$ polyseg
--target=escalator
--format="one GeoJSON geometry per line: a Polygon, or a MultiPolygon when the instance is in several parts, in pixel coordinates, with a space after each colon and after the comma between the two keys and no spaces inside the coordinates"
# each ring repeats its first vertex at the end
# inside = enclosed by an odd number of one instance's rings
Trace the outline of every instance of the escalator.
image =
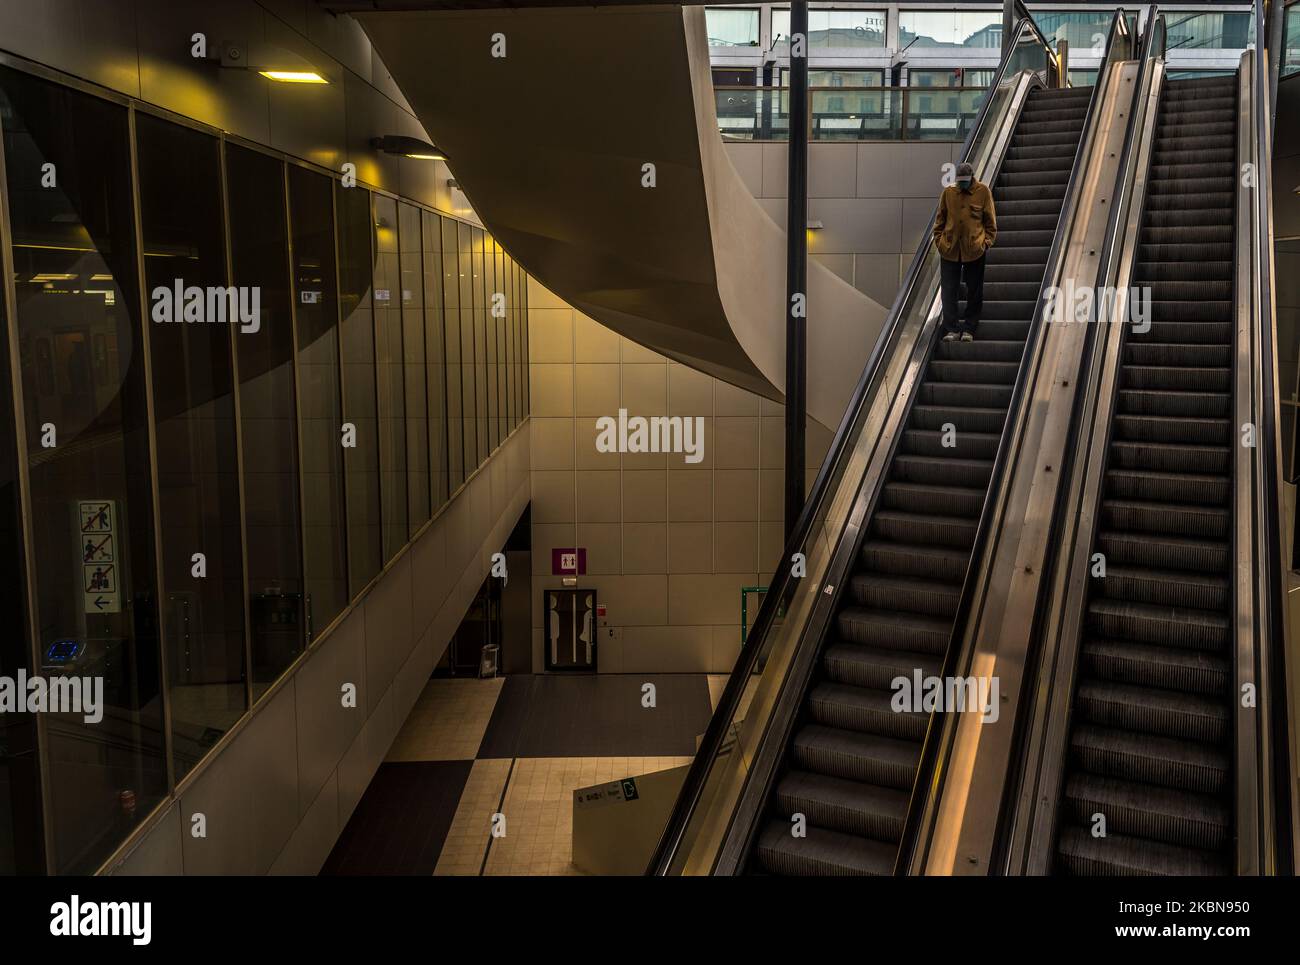
{"type": "Polygon", "coordinates": [[[893,874],[930,715],[920,711],[894,712],[891,682],[919,670],[925,678],[941,675],[990,482],[996,455],[1092,97],[1092,88],[1040,89],[1031,90],[992,189],[1000,231],[987,257],[984,317],[974,342],[939,342],[923,370],[916,399],[899,440],[847,586],[827,636],[748,865],[750,870],[774,874],[893,874]],[[792,835],[792,816],[805,816],[806,835],[792,835]]]}
{"type": "Polygon", "coordinates": [[[1233,836],[1232,511],[1234,433],[1232,424],[1237,126],[1237,78],[1231,77],[1166,81],[1160,102],[1133,280],[1151,293],[1149,330],[1128,329],[1124,335],[1093,554],[1104,556],[1105,577],[1090,580],[1071,716],[1054,870],[1066,874],[1229,874],[1233,836]],[[1105,818],[1104,834],[1097,835],[1098,815],[1105,818]]]}

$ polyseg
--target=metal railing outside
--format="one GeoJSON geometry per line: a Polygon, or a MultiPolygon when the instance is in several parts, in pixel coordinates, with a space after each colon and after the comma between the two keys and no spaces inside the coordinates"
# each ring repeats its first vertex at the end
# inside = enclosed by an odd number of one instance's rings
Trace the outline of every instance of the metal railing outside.
{"type": "MultiPolygon", "coordinates": [[[[922,140],[965,141],[987,93],[984,87],[825,87],[809,89],[809,139],[815,141],[911,141],[922,140]]],[[[771,86],[767,87],[718,87],[714,92],[719,131],[725,140],[754,141],[783,141],[789,138],[789,88],[771,86]]]]}

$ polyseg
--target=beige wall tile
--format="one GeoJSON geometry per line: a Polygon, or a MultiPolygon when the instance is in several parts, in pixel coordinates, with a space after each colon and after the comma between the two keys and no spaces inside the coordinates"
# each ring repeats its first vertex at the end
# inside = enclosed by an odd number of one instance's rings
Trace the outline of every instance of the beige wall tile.
{"type": "Polygon", "coordinates": [[[713,573],[713,522],[681,522],[673,521],[668,524],[668,573],[713,573]]]}
{"type": "Polygon", "coordinates": [[[624,634],[624,672],[695,673],[707,672],[712,656],[712,628],[707,626],[672,626],[668,627],[629,627],[624,634]]]}
{"type": "Polygon", "coordinates": [[[549,470],[532,472],[532,490],[531,495],[533,520],[538,523],[566,523],[575,521],[575,473],[571,470],[549,470]]]}
{"type": "Polygon", "coordinates": [[[680,461],[681,456],[659,452],[633,453],[622,453],[621,463],[623,470],[664,470],[672,460],[680,461]]]}
{"type": "Polygon", "coordinates": [[[784,549],[784,530],[783,523],[779,521],[764,521],[759,524],[759,568],[761,572],[770,573],[774,571],[784,549]]]}
{"type": "MultiPolygon", "coordinates": [[[[717,674],[730,674],[734,667],[742,646],[738,621],[737,626],[712,626],[712,650],[710,672],[717,674]]],[[[751,598],[751,606],[756,606],[759,597],[755,596],[751,598]]],[[[752,610],[748,616],[752,624],[756,610],[752,610]]]]}
{"type": "Polygon", "coordinates": [[[714,386],[714,414],[718,416],[759,416],[759,396],[717,379],[714,386]]]}
{"type": "Polygon", "coordinates": [[[577,362],[604,362],[617,363],[619,359],[619,335],[579,312],[574,311],[576,342],[575,350],[577,362]]]}
{"type": "Polygon", "coordinates": [[[529,309],[529,342],[530,360],[534,363],[569,363],[573,361],[573,310],[567,307],[561,309],[529,309]]]}
{"type": "Polygon", "coordinates": [[[530,275],[528,279],[528,301],[530,314],[534,309],[570,309],[570,306],[530,275]]]}
{"type": "Polygon", "coordinates": [[[668,576],[669,615],[673,625],[717,625],[730,624],[739,625],[741,587],[753,584],[757,574],[720,574],[711,576],[690,574],[668,576]]]}
{"type": "Polygon", "coordinates": [[[716,519],[730,521],[756,521],[759,517],[759,471],[755,469],[719,469],[714,472],[716,519]]]}
{"type": "MultiPolygon", "coordinates": [[[[703,417],[702,427],[703,433],[702,457],[698,463],[687,463],[682,455],[676,455],[668,460],[668,469],[673,470],[696,471],[713,469],[715,463],[715,442],[716,436],[714,428],[715,420],[711,417],[703,417]]],[[[698,426],[691,430],[696,433],[698,426]]]]}
{"type": "Polygon", "coordinates": [[[755,522],[718,522],[715,526],[715,569],[720,572],[728,573],[743,572],[758,572],[758,560],[759,523],[755,522]]]}
{"type": "Polygon", "coordinates": [[[666,472],[653,471],[624,471],[623,476],[623,521],[628,522],[646,522],[665,521],[667,517],[666,472]]]}
{"type": "Polygon", "coordinates": [[[667,387],[667,366],[665,362],[653,363],[622,364],[622,379],[621,402],[631,415],[638,415],[646,417],[661,416],[666,413],[667,387]]]}
{"type": "Polygon", "coordinates": [[[715,420],[715,466],[720,469],[758,468],[759,424],[758,417],[719,417],[715,420]]]}
{"type": "Polygon", "coordinates": [[[618,627],[647,626],[661,626],[668,623],[668,575],[630,575],[598,581],[598,599],[608,604],[608,620],[610,625],[618,627]]]}
{"type": "Polygon", "coordinates": [[[569,364],[535,364],[530,367],[531,383],[530,410],[533,415],[541,417],[558,416],[571,416],[573,412],[573,387],[574,379],[573,366],[569,364]]]}
{"type": "Polygon", "coordinates": [[[577,497],[576,502],[576,517],[579,521],[617,523],[621,517],[621,474],[616,471],[597,471],[579,470],[576,474],[577,497]]]}
{"type": "Polygon", "coordinates": [[[624,523],[623,528],[623,574],[664,574],[667,570],[667,550],[668,538],[667,523],[624,523]]]}
{"type": "Polygon", "coordinates": [[[760,466],[765,469],[784,469],[784,418],[783,413],[780,418],[765,417],[761,419],[760,466]]]}
{"type": "Polygon", "coordinates": [[[784,474],[782,470],[762,469],[759,474],[759,519],[765,521],[782,521],[784,517],[784,474]]]}
{"type": "MultiPolygon", "coordinates": [[[[575,439],[575,451],[576,465],[578,469],[606,470],[618,470],[621,464],[621,456],[617,451],[609,452],[601,452],[597,450],[596,443],[598,433],[596,417],[584,416],[573,419],[575,439]]],[[[616,412],[608,414],[616,417],[616,412]]]]}
{"type": "Polygon", "coordinates": [[[570,418],[546,418],[533,415],[529,420],[531,433],[530,448],[533,470],[570,469],[574,468],[574,421],[570,418]]]}
{"type": "Polygon", "coordinates": [[[620,337],[620,359],[624,364],[636,363],[666,362],[665,357],[634,342],[624,337],[620,337]]]}
{"type": "Polygon", "coordinates": [[[682,416],[713,416],[713,389],[717,380],[681,364],[671,363],[667,366],[669,391],[668,414],[682,416]]]}
{"type": "Polygon", "coordinates": [[[713,519],[713,488],[714,472],[675,472],[668,474],[668,520],[673,521],[706,521],[713,519]]]}
{"type": "Polygon", "coordinates": [[[582,522],[576,525],[575,546],[587,549],[587,575],[615,575],[622,572],[622,542],[620,528],[615,524],[582,522]]]}
{"type": "Polygon", "coordinates": [[[608,416],[616,419],[619,406],[619,365],[604,363],[579,363],[573,367],[575,388],[574,413],[580,417],[595,417],[608,416]]]}

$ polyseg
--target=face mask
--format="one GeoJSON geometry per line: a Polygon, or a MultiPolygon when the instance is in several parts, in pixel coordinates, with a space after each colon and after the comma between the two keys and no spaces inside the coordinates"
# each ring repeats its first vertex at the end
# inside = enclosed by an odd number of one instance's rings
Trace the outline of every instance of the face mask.
{"type": "Polygon", "coordinates": [[[968,191],[971,189],[973,181],[970,179],[959,179],[957,183],[960,189],[964,191],[968,191]]]}

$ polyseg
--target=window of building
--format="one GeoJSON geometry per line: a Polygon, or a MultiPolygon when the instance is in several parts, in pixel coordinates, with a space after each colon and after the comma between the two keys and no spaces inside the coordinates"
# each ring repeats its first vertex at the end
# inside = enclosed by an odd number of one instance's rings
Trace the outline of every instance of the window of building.
{"type": "Polygon", "coordinates": [[[284,171],[282,160],[228,143],[226,155],[233,285],[260,292],[259,322],[256,330],[239,330],[235,336],[245,505],[245,532],[254,698],[263,694],[304,648],[306,636],[304,597],[295,360],[284,171]]]}
{"type": "Polygon", "coordinates": [[[907,84],[911,87],[986,87],[991,83],[995,71],[990,69],[953,67],[955,68],[925,69],[909,69],[907,84]]]}
{"type": "Polygon", "coordinates": [[[165,795],[168,786],[159,642],[146,358],[139,283],[127,110],[101,100],[0,66],[0,102],[14,267],[15,319],[20,354],[22,402],[31,496],[30,523],[37,611],[33,616],[39,651],[58,654],[67,675],[103,677],[102,719],[90,724],[81,713],[50,714],[45,756],[48,787],[47,813],[56,814],[51,862],[59,874],[94,871],[165,795]],[[58,186],[41,187],[44,164],[54,165],[58,186]],[[92,561],[87,563],[86,538],[92,538],[92,561]],[[112,561],[103,557],[112,536],[112,561]]]}
{"type": "Polygon", "coordinates": [[[475,332],[474,360],[475,364],[475,420],[477,439],[477,454],[476,467],[484,462],[490,453],[489,436],[487,337],[488,324],[487,289],[484,255],[486,234],[482,228],[470,227],[471,244],[473,324],[475,332]]]}
{"type": "Polygon", "coordinates": [[[462,358],[463,350],[462,344],[463,332],[460,308],[463,277],[459,269],[459,233],[458,222],[448,219],[442,219],[442,238],[443,310],[446,394],[448,483],[449,493],[455,491],[466,478],[465,421],[463,413],[465,372],[462,358]]]}
{"type": "Polygon", "coordinates": [[[707,34],[710,46],[723,47],[756,47],[759,43],[759,10],[755,9],[727,7],[723,8],[705,8],[707,34]]]}
{"type": "Polygon", "coordinates": [[[344,429],[351,429],[352,445],[343,448],[346,484],[348,569],[351,592],[354,597],[383,567],[383,534],[380,498],[379,437],[372,276],[373,225],[370,192],[358,187],[346,188],[336,184],[335,189],[339,267],[344,429]]]}
{"type": "MultiPolygon", "coordinates": [[[[838,49],[851,48],[863,49],[884,47],[886,34],[886,13],[882,10],[809,10],[808,45],[810,50],[834,48],[838,49]]],[[[786,8],[772,10],[772,44],[788,45],[790,30],[790,10],[786,8]]]]}
{"type": "Polygon", "coordinates": [[[1174,11],[1163,11],[1166,21],[1167,53],[1172,54],[1180,50],[1205,49],[1244,49],[1254,41],[1254,18],[1250,12],[1207,13],[1200,11],[1174,11]]]}
{"type": "Polygon", "coordinates": [[[302,458],[304,563],[306,594],[307,635],[309,641],[326,629],[348,603],[344,466],[341,427],[343,422],[339,346],[339,309],[331,178],[296,165],[287,166],[293,265],[293,302],[296,315],[302,458]]]}
{"type": "Polygon", "coordinates": [[[231,346],[239,331],[237,316],[217,324],[205,316],[208,310],[228,311],[226,304],[205,300],[204,317],[186,320],[173,295],[176,289],[222,290],[228,284],[221,190],[221,145],[216,138],[141,113],[136,126],[146,293],[150,294],[152,322],[149,329],[157,458],[162,579],[165,593],[161,603],[171,700],[171,726],[176,779],[183,777],[246,710],[243,549],[238,475],[229,470],[238,463],[231,346]],[[152,296],[161,290],[170,297],[166,307],[152,296]]]}
{"type": "Polygon", "coordinates": [[[425,344],[426,354],[428,431],[431,511],[435,512],[448,500],[447,431],[446,409],[444,312],[443,303],[442,219],[432,212],[422,211],[422,229],[425,344]]]}
{"type": "Polygon", "coordinates": [[[931,48],[964,48],[996,51],[1000,49],[1002,28],[1001,14],[997,11],[917,10],[904,10],[899,12],[899,38],[900,50],[910,47],[931,48]]]}

